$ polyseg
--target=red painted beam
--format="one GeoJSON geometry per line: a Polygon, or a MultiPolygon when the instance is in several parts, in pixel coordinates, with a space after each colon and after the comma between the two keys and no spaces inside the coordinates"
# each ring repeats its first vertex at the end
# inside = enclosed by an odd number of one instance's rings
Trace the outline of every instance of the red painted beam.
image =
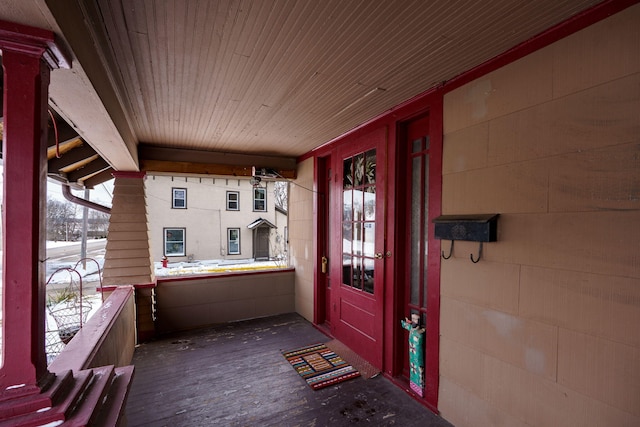
{"type": "Polygon", "coordinates": [[[67,56],[56,46],[54,34],[48,31],[0,21],[0,47],[4,72],[4,133],[3,142],[5,203],[2,217],[4,233],[3,272],[3,364],[0,370],[0,402],[19,396],[36,394],[53,379],[47,370],[44,340],[45,335],[44,246],[45,230],[47,121],[49,69],[71,64],[67,56]]]}

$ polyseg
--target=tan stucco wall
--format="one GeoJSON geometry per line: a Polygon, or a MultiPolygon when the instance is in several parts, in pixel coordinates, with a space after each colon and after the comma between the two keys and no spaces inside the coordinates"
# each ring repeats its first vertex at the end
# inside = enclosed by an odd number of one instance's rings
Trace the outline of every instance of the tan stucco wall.
{"type": "Polygon", "coordinates": [[[313,322],[314,304],[314,270],[315,266],[314,257],[313,222],[313,193],[308,190],[313,188],[313,159],[308,159],[298,164],[297,178],[289,189],[289,245],[291,266],[295,268],[295,308],[297,312],[308,320],[313,322]]]}
{"type": "Polygon", "coordinates": [[[477,254],[478,244],[457,241],[452,259],[441,261],[441,372],[439,406],[443,417],[457,426],[640,426],[640,178],[640,4],[447,94],[444,99],[443,214],[500,213],[498,242],[485,244],[482,262],[471,264],[469,254],[477,254]]]}
{"type": "MultiPolygon", "coordinates": [[[[191,254],[195,260],[218,259],[247,259],[253,257],[253,231],[247,228],[250,223],[259,218],[265,219],[276,225],[275,198],[273,194],[274,183],[265,181],[261,185],[267,188],[267,212],[253,212],[253,188],[248,179],[151,175],[146,178],[146,196],[149,215],[149,225],[152,255],[154,261],[159,262],[163,254],[163,228],[186,228],[186,256],[170,257],[169,262],[186,261],[191,254]],[[227,255],[227,228],[240,228],[240,255],[227,255]],[[187,188],[187,209],[171,209],[172,188],[187,188]],[[226,211],[226,195],[227,191],[238,191],[240,198],[240,211],[226,211]]],[[[284,231],[282,220],[277,231],[282,235],[284,231]]]]}

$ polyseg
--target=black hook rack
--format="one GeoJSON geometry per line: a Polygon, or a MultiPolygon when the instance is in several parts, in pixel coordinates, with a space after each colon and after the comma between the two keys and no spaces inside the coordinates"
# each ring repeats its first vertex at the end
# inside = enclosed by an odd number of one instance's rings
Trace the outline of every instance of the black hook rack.
{"type": "Polygon", "coordinates": [[[435,238],[443,240],[451,240],[451,246],[448,255],[441,251],[441,255],[443,259],[447,260],[452,257],[455,240],[473,241],[480,242],[477,259],[470,253],[470,259],[474,264],[479,262],[482,258],[483,246],[483,242],[492,242],[497,241],[497,219],[500,214],[480,214],[478,215],[443,215],[434,219],[435,227],[435,238]]]}

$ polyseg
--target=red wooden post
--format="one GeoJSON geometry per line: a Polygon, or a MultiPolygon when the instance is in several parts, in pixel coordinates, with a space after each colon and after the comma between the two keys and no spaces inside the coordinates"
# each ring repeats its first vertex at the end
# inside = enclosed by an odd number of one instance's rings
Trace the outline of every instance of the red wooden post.
{"type": "Polygon", "coordinates": [[[0,21],[0,47],[4,72],[4,126],[3,149],[4,166],[3,255],[3,363],[0,369],[0,401],[14,397],[38,393],[52,375],[47,371],[45,349],[45,298],[44,279],[45,237],[47,118],[49,74],[52,68],[69,67],[70,63],[56,45],[53,32],[0,21]]]}

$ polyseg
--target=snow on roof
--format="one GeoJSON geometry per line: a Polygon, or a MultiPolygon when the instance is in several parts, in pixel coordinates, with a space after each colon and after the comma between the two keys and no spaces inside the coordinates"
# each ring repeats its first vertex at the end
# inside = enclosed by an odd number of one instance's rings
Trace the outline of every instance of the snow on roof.
{"type": "Polygon", "coordinates": [[[269,226],[271,228],[278,228],[268,220],[262,218],[258,218],[258,219],[254,221],[247,226],[249,229],[253,229],[260,226],[265,225],[269,226]]]}

